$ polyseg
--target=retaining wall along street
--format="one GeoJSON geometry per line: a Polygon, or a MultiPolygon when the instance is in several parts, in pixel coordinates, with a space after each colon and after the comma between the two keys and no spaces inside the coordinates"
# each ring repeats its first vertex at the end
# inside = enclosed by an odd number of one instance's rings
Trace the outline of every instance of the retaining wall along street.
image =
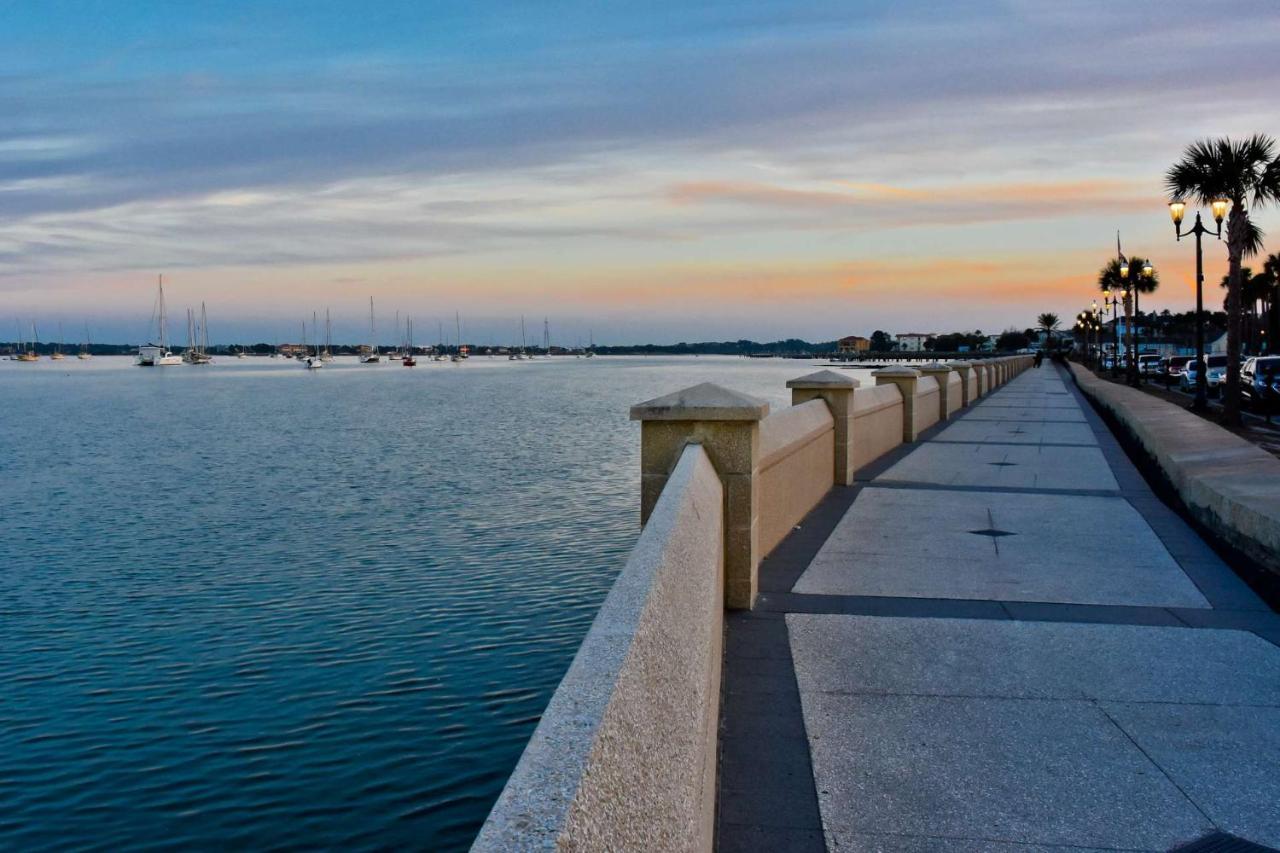
{"type": "Polygon", "coordinates": [[[641,535],[473,847],[476,852],[543,849],[709,851],[714,843],[717,738],[724,609],[754,606],[759,562],[837,485],[853,485],[856,471],[994,388],[982,376],[1000,367],[1007,379],[1030,365],[1030,356],[992,359],[973,371],[969,398],[961,390],[968,364],[924,366],[930,375],[900,365],[876,372],[877,387],[863,388],[850,377],[826,369],[788,382],[794,405],[773,415],[760,399],[706,383],[633,406],[630,417],[641,422],[641,535]]]}
{"type": "Polygon", "coordinates": [[[1132,388],[1107,382],[1074,362],[1069,367],[1081,391],[1115,420],[1152,461],[1194,519],[1216,536],[1280,579],[1280,460],[1250,442],[1181,407],[1132,388]]]}

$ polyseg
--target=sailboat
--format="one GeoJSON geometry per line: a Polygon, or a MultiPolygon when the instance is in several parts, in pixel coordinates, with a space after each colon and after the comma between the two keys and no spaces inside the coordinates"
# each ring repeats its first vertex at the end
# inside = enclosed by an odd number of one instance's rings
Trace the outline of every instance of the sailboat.
{"type": "Polygon", "coordinates": [[[455,320],[458,345],[457,352],[452,356],[451,361],[455,362],[459,362],[464,359],[468,358],[469,354],[468,348],[461,343],[460,320],[460,314],[455,311],[455,320]]]}
{"type": "Polygon", "coordinates": [[[388,362],[403,359],[403,339],[400,333],[401,328],[400,323],[400,313],[397,309],[395,316],[395,336],[401,339],[394,344],[393,349],[388,354],[388,362]]]}
{"type": "Polygon", "coordinates": [[[365,364],[375,364],[380,362],[380,356],[376,342],[376,331],[374,323],[374,308],[373,297],[370,297],[370,338],[371,342],[368,348],[361,347],[361,352],[359,358],[360,363],[365,364]]]}
{"type": "Polygon", "coordinates": [[[522,314],[520,323],[521,335],[521,345],[519,351],[514,356],[514,360],[524,360],[528,357],[526,351],[526,334],[524,318],[522,314]]]}
{"type": "Polygon", "coordinates": [[[35,328],[34,321],[31,325],[32,335],[31,341],[26,344],[25,350],[20,342],[17,360],[23,362],[33,363],[38,361],[39,357],[36,351],[37,340],[38,336],[35,328]]]}
{"type": "Polygon", "coordinates": [[[61,345],[63,334],[61,322],[59,324],[59,339],[57,343],[55,343],[54,351],[50,356],[51,360],[61,360],[65,359],[65,355],[61,352],[61,345]]]}
{"type": "Polygon", "coordinates": [[[416,359],[414,356],[414,348],[412,334],[412,322],[411,318],[406,318],[406,337],[402,361],[402,365],[406,367],[412,367],[416,366],[416,359]]]}
{"type": "Polygon", "coordinates": [[[586,353],[586,357],[591,358],[595,356],[594,349],[595,348],[593,331],[589,331],[589,347],[586,353]]]}
{"type": "Polygon", "coordinates": [[[167,342],[167,324],[162,275],[158,283],[158,310],[153,316],[157,321],[156,327],[159,344],[150,343],[140,346],[136,362],[137,366],[165,366],[178,365],[182,364],[182,358],[169,350],[167,342]]]}
{"type": "Polygon", "coordinates": [[[188,309],[188,346],[182,357],[184,362],[195,365],[209,364],[213,359],[207,354],[207,316],[203,302],[201,318],[197,323],[193,310],[188,309]]]}
{"type": "Polygon", "coordinates": [[[331,322],[329,309],[327,307],[326,312],[326,323],[325,346],[320,360],[327,363],[333,361],[331,338],[331,322]]]}
{"type": "MultiPolygon", "coordinates": [[[[314,354],[308,354],[301,358],[303,362],[308,369],[318,369],[324,367],[324,362],[321,357],[319,340],[317,316],[313,311],[313,323],[312,327],[315,334],[315,350],[314,354]]],[[[304,321],[302,325],[303,341],[303,349],[305,354],[306,346],[306,326],[304,321]]]]}
{"type": "Polygon", "coordinates": [[[85,337],[77,355],[78,360],[87,360],[92,357],[89,350],[91,344],[89,331],[86,323],[85,330],[85,337]]]}
{"type": "Polygon", "coordinates": [[[549,323],[548,319],[544,317],[544,325],[543,344],[544,354],[549,358],[551,354],[551,349],[549,329],[549,323]]]}

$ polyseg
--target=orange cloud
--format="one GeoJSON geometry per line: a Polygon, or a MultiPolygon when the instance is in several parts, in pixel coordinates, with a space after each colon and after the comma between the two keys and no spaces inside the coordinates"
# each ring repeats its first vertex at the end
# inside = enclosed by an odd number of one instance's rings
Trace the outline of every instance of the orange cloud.
{"type": "Polygon", "coordinates": [[[760,182],[722,181],[698,181],[676,184],[667,190],[667,199],[675,205],[718,204],[786,210],[797,213],[839,210],[874,210],[881,224],[898,225],[940,221],[963,222],[1051,217],[1091,210],[1146,210],[1158,204],[1159,197],[1153,188],[1141,182],[1097,179],[1055,182],[1017,182],[989,184],[961,184],[923,188],[835,181],[831,184],[842,189],[796,188],[760,182]]]}

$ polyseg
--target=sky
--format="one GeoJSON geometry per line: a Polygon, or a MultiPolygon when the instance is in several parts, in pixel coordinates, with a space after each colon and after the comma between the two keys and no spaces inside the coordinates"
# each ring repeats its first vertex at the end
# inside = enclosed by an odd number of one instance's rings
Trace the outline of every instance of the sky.
{"type": "MultiPolygon", "coordinates": [[[[1205,3],[1135,0],[976,0],[972,2],[482,2],[77,2],[0,0],[0,339],[34,320],[45,340],[60,323],[74,340],[86,324],[97,342],[136,342],[147,336],[157,275],[164,274],[171,318],[205,301],[215,342],[290,340],[313,311],[332,313],[335,341],[368,338],[368,298],[375,297],[381,339],[392,342],[395,312],[414,317],[420,344],[460,313],[466,341],[515,343],[522,314],[539,334],[545,316],[557,344],[801,338],[822,341],[853,333],[1027,328],[1043,310],[1071,318],[1094,298],[1096,272],[1114,253],[1117,230],[1127,253],[1153,258],[1163,285],[1143,306],[1185,311],[1194,304],[1194,246],[1174,241],[1161,177],[1187,143],[1209,135],[1280,134],[1280,5],[1275,0],[1205,3]]],[[[1206,245],[1207,303],[1217,304],[1226,247],[1206,245]]],[[[1280,213],[1271,208],[1259,221],[1280,249],[1280,213]]]]}

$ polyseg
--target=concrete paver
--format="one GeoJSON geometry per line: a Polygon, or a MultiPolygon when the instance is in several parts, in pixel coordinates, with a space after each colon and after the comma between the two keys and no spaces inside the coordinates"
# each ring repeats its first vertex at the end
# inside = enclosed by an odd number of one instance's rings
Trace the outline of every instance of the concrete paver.
{"type": "Polygon", "coordinates": [[[1035,422],[1026,422],[1018,420],[977,420],[967,417],[950,423],[933,438],[934,442],[974,442],[1004,444],[1068,444],[1084,446],[1096,446],[1096,441],[1087,423],[1035,422]]]}
{"type": "Polygon", "coordinates": [[[1066,500],[1057,495],[956,492],[865,487],[795,586],[796,593],[875,595],[1106,604],[1205,607],[1209,605],[1164,547],[1140,514],[1122,498],[1083,496],[1066,500]]]}
{"type": "Polygon", "coordinates": [[[1014,378],[844,497],[838,514],[795,535],[799,555],[788,565],[767,559],[775,605],[731,619],[726,674],[726,736],[722,738],[722,802],[719,841],[722,849],[873,850],[894,851],[1165,850],[1213,831],[1228,831],[1262,844],[1280,845],[1280,622],[1185,524],[1152,495],[1106,430],[1054,367],[1046,366],[1014,378]]]}
{"type": "Polygon", "coordinates": [[[1057,447],[1049,448],[1002,445],[967,445],[926,442],[875,479],[947,485],[1090,490],[1118,490],[1119,486],[1100,450],[1095,447],[1057,447]]]}

